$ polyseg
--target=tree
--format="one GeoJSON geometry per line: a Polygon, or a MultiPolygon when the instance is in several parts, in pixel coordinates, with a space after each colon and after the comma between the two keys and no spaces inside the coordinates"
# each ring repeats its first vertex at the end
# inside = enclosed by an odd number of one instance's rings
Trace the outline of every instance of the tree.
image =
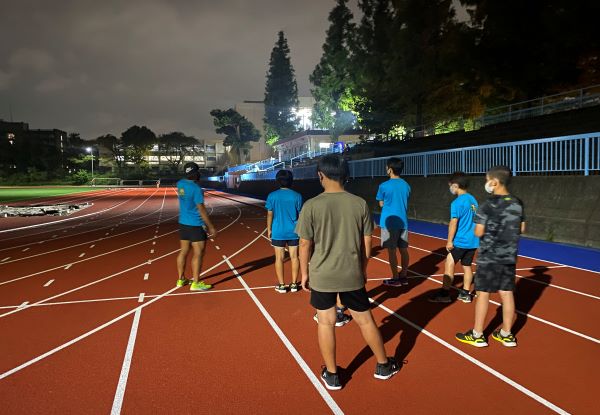
{"type": "Polygon", "coordinates": [[[185,157],[195,152],[195,148],[199,143],[195,137],[187,136],[181,132],[173,132],[161,135],[158,137],[159,145],[159,153],[161,158],[163,155],[171,167],[171,170],[175,172],[179,170],[179,166],[182,164],[185,157]]]}
{"type": "Polygon", "coordinates": [[[290,59],[290,50],[283,31],[278,32],[278,39],[271,53],[265,91],[265,118],[264,116],[265,129],[268,134],[267,141],[274,142],[278,139],[287,137],[294,133],[297,129],[297,119],[293,112],[298,106],[298,94],[294,71],[290,59]]]}
{"type": "Polygon", "coordinates": [[[99,137],[95,140],[98,145],[103,147],[111,153],[114,164],[118,169],[122,169],[125,164],[125,149],[120,139],[111,134],[107,134],[99,137]]]}
{"type": "Polygon", "coordinates": [[[232,108],[224,111],[219,109],[214,109],[209,114],[214,117],[214,124],[216,127],[216,134],[225,134],[223,145],[227,147],[231,147],[231,153],[237,157],[236,162],[241,163],[245,162],[251,146],[250,142],[257,142],[260,138],[260,132],[255,128],[253,124],[232,108]]]}
{"type": "Polygon", "coordinates": [[[144,165],[146,163],[145,156],[147,156],[153,145],[156,144],[156,135],[151,130],[144,126],[140,126],[134,125],[121,134],[121,141],[126,150],[125,152],[126,160],[129,161],[138,166],[144,165]]]}
{"type": "Polygon", "coordinates": [[[313,112],[313,121],[316,126],[330,130],[331,137],[336,139],[346,130],[352,126],[355,120],[351,112],[353,108],[350,101],[356,88],[352,80],[351,56],[351,47],[355,26],[352,22],[353,15],[347,6],[348,0],[337,0],[336,6],[332,10],[329,16],[330,26],[326,33],[326,39],[323,45],[323,55],[309,78],[314,87],[311,91],[316,101],[313,112]]]}

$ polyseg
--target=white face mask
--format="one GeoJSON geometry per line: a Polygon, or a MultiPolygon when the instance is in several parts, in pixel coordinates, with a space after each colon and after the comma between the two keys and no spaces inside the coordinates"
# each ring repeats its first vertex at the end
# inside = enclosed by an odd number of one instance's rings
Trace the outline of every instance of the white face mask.
{"type": "Polygon", "coordinates": [[[454,188],[453,187],[449,187],[449,190],[452,195],[456,195],[456,192],[454,188]]]}
{"type": "Polygon", "coordinates": [[[490,182],[486,182],[485,187],[485,191],[490,194],[492,194],[494,189],[495,188],[490,185],[490,182]]]}

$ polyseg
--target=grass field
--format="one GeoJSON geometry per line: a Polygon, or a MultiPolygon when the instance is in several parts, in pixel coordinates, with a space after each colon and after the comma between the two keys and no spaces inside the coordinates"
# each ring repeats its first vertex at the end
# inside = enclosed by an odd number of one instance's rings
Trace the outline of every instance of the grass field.
{"type": "Polygon", "coordinates": [[[0,203],[23,201],[34,199],[45,198],[69,194],[93,191],[97,191],[98,187],[8,187],[4,188],[0,188],[0,203]]]}

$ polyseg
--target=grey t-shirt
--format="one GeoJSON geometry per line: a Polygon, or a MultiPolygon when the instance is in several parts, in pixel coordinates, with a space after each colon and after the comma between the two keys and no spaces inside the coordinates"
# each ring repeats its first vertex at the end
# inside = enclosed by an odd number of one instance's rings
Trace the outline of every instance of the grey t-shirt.
{"type": "Polygon", "coordinates": [[[364,278],[362,264],[364,237],[372,234],[373,226],[370,213],[366,202],[361,198],[347,192],[338,192],[334,193],[323,193],[307,201],[301,210],[296,229],[296,233],[303,239],[314,241],[314,250],[310,260],[309,272],[310,286],[314,290],[324,292],[343,292],[357,290],[364,287],[364,278]]]}

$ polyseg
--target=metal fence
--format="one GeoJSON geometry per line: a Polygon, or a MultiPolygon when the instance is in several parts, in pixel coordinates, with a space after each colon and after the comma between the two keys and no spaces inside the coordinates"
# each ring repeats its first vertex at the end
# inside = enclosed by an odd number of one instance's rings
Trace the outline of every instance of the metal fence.
{"type": "MultiPolygon", "coordinates": [[[[511,168],[513,175],[538,173],[542,174],[573,173],[587,175],[595,171],[600,171],[600,132],[594,133],[489,145],[398,155],[405,163],[403,176],[421,176],[448,175],[455,171],[462,171],[468,174],[483,174],[493,165],[505,165],[511,168]]],[[[386,176],[386,160],[390,157],[382,157],[349,162],[350,174],[351,178],[386,176]]],[[[298,180],[317,178],[316,165],[293,168],[294,178],[298,180]]],[[[246,173],[241,176],[241,181],[264,180],[273,180],[278,170],[264,172],[246,173]]]]}

